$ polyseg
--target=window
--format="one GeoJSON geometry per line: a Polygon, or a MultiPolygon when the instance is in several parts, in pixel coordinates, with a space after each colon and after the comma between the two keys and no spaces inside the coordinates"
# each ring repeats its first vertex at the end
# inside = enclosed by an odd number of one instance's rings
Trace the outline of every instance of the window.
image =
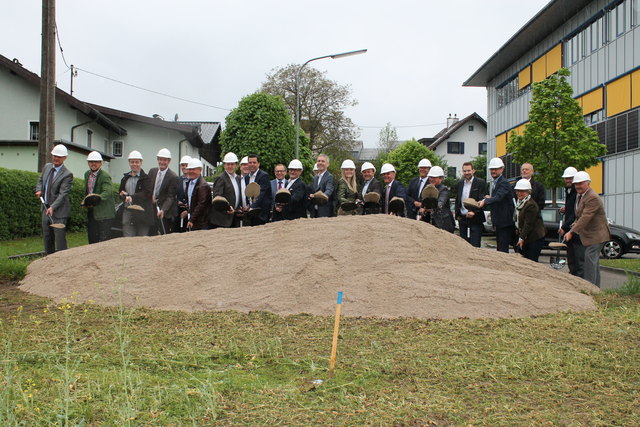
{"type": "Polygon", "coordinates": [[[616,36],[622,35],[625,31],[625,12],[624,14],[625,7],[625,3],[621,3],[612,10],[612,14],[615,14],[615,27],[616,33],[615,31],[616,36]]]}
{"type": "Polygon", "coordinates": [[[478,144],[478,154],[481,155],[485,155],[487,152],[487,144],[486,142],[482,142],[478,144]]]}
{"type": "Polygon", "coordinates": [[[469,131],[472,132],[474,131],[474,127],[473,125],[469,125],[468,128],[469,131]]]}
{"type": "Polygon", "coordinates": [[[457,176],[456,171],[456,167],[448,167],[447,170],[447,177],[451,177],[455,178],[457,176]]]}
{"type": "Polygon", "coordinates": [[[464,144],[463,142],[459,142],[449,141],[447,144],[447,153],[450,154],[464,154],[464,144]]]}
{"type": "Polygon", "coordinates": [[[92,147],[92,143],[93,131],[89,129],[87,129],[87,147],[90,148],[92,147]]]}
{"type": "Polygon", "coordinates": [[[630,13],[631,17],[631,26],[634,27],[638,25],[639,24],[640,16],[640,0],[631,0],[631,4],[629,4],[630,13]]]}
{"type": "Polygon", "coordinates": [[[122,157],[123,149],[123,141],[113,141],[113,146],[112,155],[115,157],[122,157]]]}
{"type": "Polygon", "coordinates": [[[29,139],[33,141],[38,141],[39,139],[39,122],[37,121],[30,121],[29,124],[29,139]]]}

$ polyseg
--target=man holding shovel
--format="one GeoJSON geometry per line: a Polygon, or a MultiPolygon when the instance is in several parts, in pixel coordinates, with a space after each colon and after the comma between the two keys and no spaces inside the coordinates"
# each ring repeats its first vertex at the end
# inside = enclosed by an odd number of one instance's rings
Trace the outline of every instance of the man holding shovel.
{"type": "Polygon", "coordinates": [[[69,194],[73,180],[73,174],[63,165],[69,153],[64,145],[58,144],[52,149],[52,163],[47,163],[44,167],[37,183],[35,195],[42,201],[42,224],[45,252],[49,254],[62,250],[67,249],[66,232],[66,223],[71,212],[69,194]]]}
{"type": "Polygon", "coordinates": [[[87,159],[89,170],[85,172],[85,198],[82,205],[87,209],[87,228],[88,240],[90,244],[105,241],[110,239],[110,234],[112,221],[115,216],[115,204],[111,177],[106,171],[102,169],[103,159],[100,153],[94,151],[88,154],[87,159]]]}

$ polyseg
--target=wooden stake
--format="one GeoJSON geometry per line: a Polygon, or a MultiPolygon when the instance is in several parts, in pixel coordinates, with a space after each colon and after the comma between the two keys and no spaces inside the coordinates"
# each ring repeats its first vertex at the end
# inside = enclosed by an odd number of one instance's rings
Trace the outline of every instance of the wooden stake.
{"type": "Polygon", "coordinates": [[[340,317],[342,301],[342,292],[338,292],[337,302],[336,307],[336,312],[334,324],[334,328],[332,345],[329,374],[329,378],[333,378],[334,374],[334,370],[336,359],[337,348],[339,331],[340,317]]]}

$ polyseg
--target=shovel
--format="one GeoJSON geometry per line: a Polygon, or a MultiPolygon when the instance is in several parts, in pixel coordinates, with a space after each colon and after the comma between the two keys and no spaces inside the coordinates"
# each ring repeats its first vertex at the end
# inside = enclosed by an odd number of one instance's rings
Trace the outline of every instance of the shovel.
{"type": "MultiPolygon", "coordinates": [[[[62,229],[66,228],[65,224],[59,223],[54,223],[52,216],[47,214],[47,216],[52,224],[48,224],[51,228],[62,229]]],[[[41,202],[45,209],[45,213],[48,208],[47,204],[45,202],[43,197],[40,197],[41,202]]]]}
{"type": "MultiPolygon", "coordinates": [[[[167,235],[164,223],[163,218],[160,218],[160,220],[162,227],[163,235],[167,235]]],[[[161,211],[159,205],[158,207],[157,203],[156,201],[156,206],[158,214],[161,211]]]]}
{"type": "MultiPolygon", "coordinates": [[[[550,257],[550,264],[553,269],[559,270],[563,268],[566,263],[566,259],[560,256],[560,250],[567,247],[566,243],[564,243],[564,239],[559,236],[559,242],[550,242],[549,247],[556,250],[556,255],[550,257]]],[[[562,226],[562,218],[559,224],[559,230],[562,226]]]]}

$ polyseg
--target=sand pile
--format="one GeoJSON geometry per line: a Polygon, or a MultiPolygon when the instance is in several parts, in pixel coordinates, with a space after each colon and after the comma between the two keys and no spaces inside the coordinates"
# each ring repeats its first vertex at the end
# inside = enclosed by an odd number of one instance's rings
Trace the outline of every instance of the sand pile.
{"type": "Polygon", "coordinates": [[[442,318],[518,317],[565,311],[594,310],[592,298],[583,292],[598,292],[596,287],[567,273],[554,271],[547,265],[534,263],[514,254],[508,255],[491,250],[474,248],[458,237],[437,229],[423,222],[381,215],[278,222],[255,228],[221,229],[163,236],[120,239],[63,251],[32,262],[20,289],[57,300],[74,295],[76,300],[107,305],[127,304],[171,310],[237,310],[242,312],[261,310],[282,314],[306,313],[329,316],[333,314],[337,291],[344,291],[343,314],[347,316],[442,318]]]}

